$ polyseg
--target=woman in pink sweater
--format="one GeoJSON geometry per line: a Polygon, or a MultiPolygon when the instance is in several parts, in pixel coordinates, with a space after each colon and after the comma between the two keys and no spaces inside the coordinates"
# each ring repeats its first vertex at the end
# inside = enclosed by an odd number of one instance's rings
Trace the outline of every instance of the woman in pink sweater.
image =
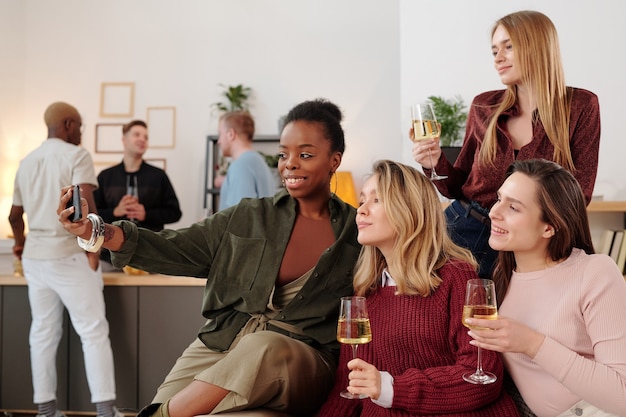
{"type": "Polygon", "coordinates": [[[483,357],[483,367],[499,377],[495,384],[476,385],[465,382],[461,376],[476,369],[477,350],[469,344],[471,339],[461,321],[467,279],[476,278],[475,262],[468,251],[452,243],[446,232],[446,224],[438,197],[431,182],[416,169],[390,161],[381,161],[375,164],[373,174],[364,184],[357,213],[358,241],[364,246],[357,262],[354,281],[356,295],[366,295],[373,340],[358,347],[358,359],[352,360],[351,348],[343,345],[334,386],[318,417],[393,416],[476,416],[513,417],[518,415],[513,400],[502,391],[503,366],[496,352],[485,351],[483,357]],[[349,384],[348,390],[355,394],[364,394],[370,397],[360,400],[342,398],[339,394],[349,384]]]}
{"type": "Polygon", "coordinates": [[[495,321],[467,319],[488,330],[471,330],[472,344],[503,353],[505,365],[527,405],[540,417],[562,416],[626,416],[626,284],[614,261],[606,255],[594,254],[583,193],[576,179],[567,171],[555,163],[544,160],[515,161],[508,170],[507,177],[498,192],[498,200],[490,211],[491,225],[490,246],[500,251],[494,274],[502,303],[499,310],[500,318],[495,321]]]}

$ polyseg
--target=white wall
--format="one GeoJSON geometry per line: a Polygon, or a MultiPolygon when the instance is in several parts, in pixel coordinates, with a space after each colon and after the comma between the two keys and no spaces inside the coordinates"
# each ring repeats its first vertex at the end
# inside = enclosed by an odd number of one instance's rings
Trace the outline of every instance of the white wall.
{"type": "MultiPolygon", "coordinates": [[[[347,147],[341,169],[352,170],[358,181],[369,169],[372,161],[380,157],[399,158],[400,142],[388,143],[389,128],[399,123],[399,39],[397,2],[370,0],[318,0],[304,1],[276,0],[109,0],[102,2],[76,0],[24,1],[0,0],[0,54],[15,70],[0,82],[0,87],[11,86],[7,93],[0,96],[0,145],[2,186],[0,196],[11,195],[13,178],[18,161],[47,137],[42,115],[47,105],[56,100],[68,101],[79,109],[87,126],[82,144],[93,153],[95,124],[129,120],[99,118],[100,86],[102,82],[136,82],[135,117],[146,119],[146,106],[175,106],[177,110],[177,138],[174,150],[149,149],[146,158],[167,158],[167,171],[181,201],[183,217],[174,227],[186,225],[202,217],[205,135],[217,132],[217,119],[210,111],[210,104],[220,100],[218,84],[243,84],[253,87],[255,93],[252,110],[259,134],[276,134],[278,117],[303,100],[326,96],[344,110],[347,147]]],[[[0,208],[0,233],[3,238],[10,232],[6,219],[10,204],[10,196],[0,208]]],[[[94,160],[118,162],[122,156],[93,154],[94,160]]]]}
{"type": "MultiPolygon", "coordinates": [[[[407,137],[409,104],[423,96],[434,94],[446,96],[462,95],[468,103],[480,91],[502,88],[492,65],[489,32],[494,21],[503,14],[522,9],[536,9],[550,15],[559,31],[568,84],[593,90],[601,99],[602,133],[597,189],[607,199],[626,199],[625,169],[626,142],[622,140],[621,124],[626,67],[621,44],[626,34],[622,21],[626,6],[622,0],[508,0],[440,0],[428,2],[419,0],[109,0],[102,2],[78,0],[0,0],[0,237],[10,233],[7,221],[13,177],[18,161],[47,137],[42,118],[46,105],[58,100],[69,101],[80,110],[87,125],[83,146],[94,151],[94,124],[127,120],[99,118],[100,83],[126,81],[136,82],[135,118],[145,118],[147,106],[174,106],[178,109],[176,149],[148,151],[147,158],[167,158],[167,170],[182,203],[183,217],[174,227],[186,225],[202,217],[205,135],[216,132],[216,118],[210,114],[210,104],[220,99],[218,83],[250,85],[256,90],[253,110],[260,134],[276,134],[278,117],[302,100],[326,96],[344,109],[347,147],[342,168],[352,170],[358,183],[376,158],[390,158],[412,163],[407,137]],[[417,40],[429,42],[422,46],[417,40]]],[[[117,162],[117,156],[94,154],[94,161],[117,162]]]]}

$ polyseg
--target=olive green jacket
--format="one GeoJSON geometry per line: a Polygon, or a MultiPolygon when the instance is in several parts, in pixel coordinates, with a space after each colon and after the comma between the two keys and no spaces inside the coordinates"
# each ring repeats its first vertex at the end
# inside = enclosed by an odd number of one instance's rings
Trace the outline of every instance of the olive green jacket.
{"type": "MultiPolygon", "coordinates": [[[[296,217],[296,201],[284,190],[272,197],[257,199],[244,199],[237,205],[217,213],[184,229],[155,232],[137,227],[134,223],[126,221],[116,222],[124,231],[126,241],[120,251],[112,253],[112,263],[118,267],[128,265],[155,273],[203,278],[207,279],[203,298],[202,315],[210,320],[199,330],[199,337],[208,348],[225,351],[252,314],[263,313],[267,306],[296,217]]],[[[269,329],[285,334],[325,351],[337,352],[336,329],[340,296],[352,295],[353,270],[360,250],[356,237],[355,209],[334,196],[329,201],[331,224],[337,240],[322,254],[309,279],[292,301],[284,307],[276,319],[299,329],[296,333],[270,324],[269,329]]]]}

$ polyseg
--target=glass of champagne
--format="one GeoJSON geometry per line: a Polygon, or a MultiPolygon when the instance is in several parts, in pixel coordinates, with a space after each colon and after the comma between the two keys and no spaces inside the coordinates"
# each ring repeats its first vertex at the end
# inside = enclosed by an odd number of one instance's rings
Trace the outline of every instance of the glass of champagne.
{"type": "MultiPolygon", "coordinates": [[[[439,126],[437,122],[435,114],[431,104],[426,102],[414,105],[410,108],[412,109],[413,141],[427,140],[437,138],[440,136],[439,126]]],[[[436,172],[431,153],[429,149],[429,155],[431,166],[431,180],[439,180],[446,179],[447,176],[438,175],[436,172]]]]}
{"type": "MultiPolygon", "coordinates": [[[[483,327],[471,326],[464,321],[468,318],[472,318],[494,320],[498,319],[495,286],[493,281],[488,279],[471,279],[467,281],[465,303],[463,309],[462,324],[471,329],[484,329],[483,327]]],[[[495,382],[498,378],[492,373],[483,371],[481,355],[481,348],[478,346],[477,368],[473,374],[467,373],[463,375],[463,379],[468,382],[476,384],[489,384],[495,382]]]]}
{"type": "MultiPolygon", "coordinates": [[[[337,330],[337,340],[341,343],[351,345],[352,349],[353,358],[357,358],[357,351],[358,345],[370,342],[372,338],[371,328],[366,305],[366,297],[353,296],[351,297],[341,297],[340,311],[337,330]]],[[[341,397],[349,399],[356,399],[367,398],[367,395],[359,395],[350,393],[347,389],[340,393],[341,397]]]]}
{"type": "MultiPolygon", "coordinates": [[[[126,194],[135,198],[137,202],[139,201],[137,177],[136,175],[127,175],[126,187],[127,189],[126,194]]],[[[133,218],[129,218],[130,221],[137,223],[137,220],[133,218]]]]}

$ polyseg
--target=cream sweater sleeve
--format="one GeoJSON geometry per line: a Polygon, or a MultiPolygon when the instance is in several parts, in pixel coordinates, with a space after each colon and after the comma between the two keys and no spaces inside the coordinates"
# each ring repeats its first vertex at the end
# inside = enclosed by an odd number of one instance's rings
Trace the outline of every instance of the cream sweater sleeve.
{"type": "Polygon", "coordinates": [[[533,361],[559,381],[568,389],[587,401],[608,412],[626,416],[626,282],[615,264],[609,257],[602,255],[583,255],[589,261],[576,265],[584,267],[582,271],[571,271],[570,278],[575,277],[580,279],[578,283],[571,283],[580,286],[580,299],[571,301],[578,304],[583,320],[577,325],[576,334],[589,336],[593,350],[593,357],[580,355],[576,350],[576,346],[567,347],[556,340],[562,339],[558,333],[558,328],[565,332],[566,326],[557,328],[557,333],[548,335],[533,361]]]}

